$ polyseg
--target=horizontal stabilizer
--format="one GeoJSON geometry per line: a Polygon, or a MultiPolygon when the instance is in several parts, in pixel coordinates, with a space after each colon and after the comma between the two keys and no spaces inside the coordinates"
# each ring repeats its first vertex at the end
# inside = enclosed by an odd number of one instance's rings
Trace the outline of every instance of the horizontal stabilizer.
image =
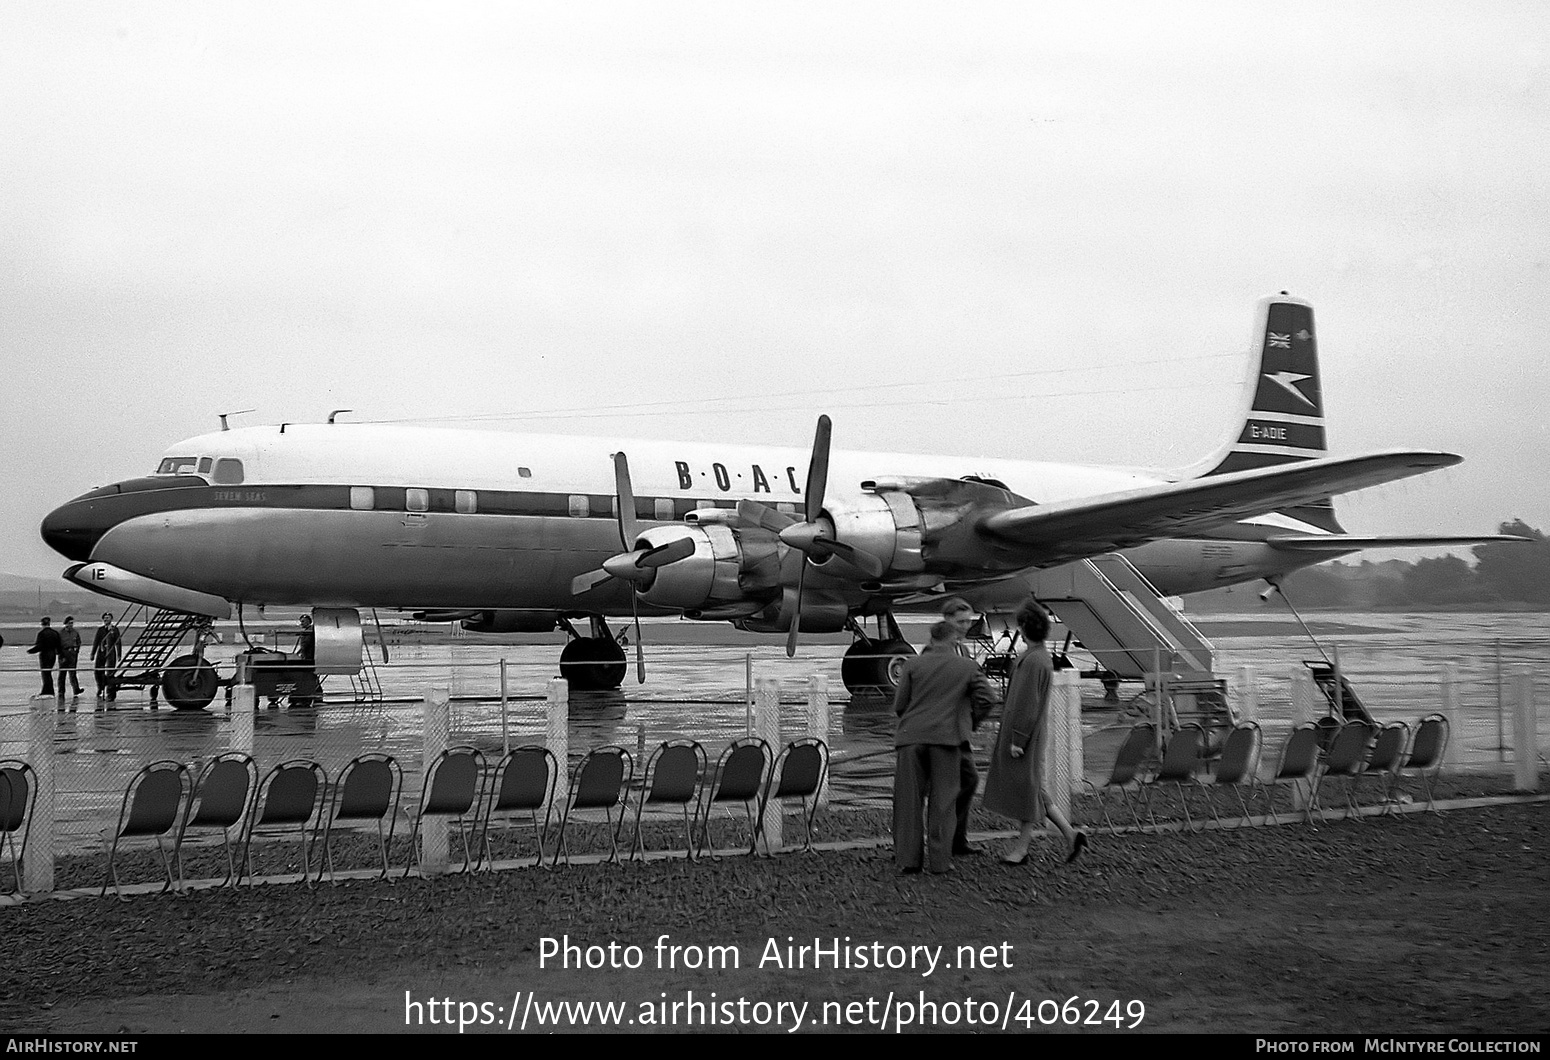
{"type": "Polygon", "coordinates": [[[1326,552],[1341,553],[1373,548],[1441,547],[1464,546],[1503,542],[1523,542],[1531,539],[1515,535],[1393,535],[1315,534],[1295,535],[1289,534],[1269,537],[1265,542],[1272,547],[1288,551],[1318,553],[1326,552]]]}
{"type": "Polygon", "coordinates": [[[1393,450],[1359,456],[1322,458],[1201,478],[1077,500],[1021,507],[985,515],[976,525],[981,534],[1027,552],[1030,565],[1045,565],[1122,549],[1162,538],[1186,536],[1228,523],[1340,493],[1373,486],[1457,464],[1463,458],[1444,452],[1393,450]]]}

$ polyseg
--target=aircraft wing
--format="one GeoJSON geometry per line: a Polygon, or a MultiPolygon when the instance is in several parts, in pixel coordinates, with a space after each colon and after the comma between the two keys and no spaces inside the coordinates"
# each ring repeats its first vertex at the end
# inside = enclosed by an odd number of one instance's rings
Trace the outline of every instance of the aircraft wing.
{"type": "Polygon", "coordinates": [[[978,534],[1028,557],[1029,565],[1048,565],[1126,548],[1161,538],[1185,536],[1231,522],[1342,493],[1416,475],[1462,462],[1460,456],[1441,452],[1394,450],[1352,457],[1323,458],[1201,478],[1070,501],[1020,507],[984,515],[974,524],[978,534]]]}
{"type": "Polygon", "coordinates": [[[1531,540],[1517,535],[1364,535],[1342,534],[1288,534],[1270,536],[1265,542],[1275,548],[1288,551],[1318,553],[1324,552],[1343,553],[1372,548],[1446,547],[1531,540]]]}

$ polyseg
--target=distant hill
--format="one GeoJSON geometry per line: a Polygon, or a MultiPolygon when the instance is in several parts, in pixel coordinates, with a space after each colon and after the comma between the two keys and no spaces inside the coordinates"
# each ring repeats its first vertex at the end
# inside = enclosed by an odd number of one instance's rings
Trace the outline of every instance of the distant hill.
{"type": "Polygon", "coordinates": [[[36,618],[42,615],[73,611],[91,613],[100,608],[103,597],[72,585],[61,578],[36,578],[0,572],[0,614],[10,618],[36,618]]]}

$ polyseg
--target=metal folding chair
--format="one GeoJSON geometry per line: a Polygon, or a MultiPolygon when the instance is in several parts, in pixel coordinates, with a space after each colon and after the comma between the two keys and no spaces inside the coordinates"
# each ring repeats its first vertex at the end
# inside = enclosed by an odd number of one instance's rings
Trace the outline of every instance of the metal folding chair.
{"type": "Polygon", "coordinates": [[[34,805],[33,793],[36,789],[36,778],[31,766],[18,758],[0,761],[0,836],[10,853],[18,893],[23,892],[23,866],[34,805]],[[22,837],[20,847],[16,847],[15,836],[19,830],[22,837]]]}
{"type": "Polygon", "coordinates": [[[414,866],[423,860],[418,842],[423,822],[428,817],[456,820],[464,852],[463,872],[473,867],[473,858],[468,842],[465,821],[472,813],[476,819],[481,777],[485,768],[484,756],[475,747],[461,746],[446,749],[435,758],[427,771],[411,837],[409,857],[404,872],[405,878],[414,866]]]}
{"type": "Polygon", "coordinates": [[[297,829],[301,848],[301,872],[303,882],[310,884],[310,848],[307,825],[312,824],[314,842],[321,817],[320,808],[327,785],[327,774],[321,765],[312,760],[298,759],[279,763],[265,775],[251,804],[244,842],[243,873],[250,881],[254,878],[252,849],[254,836],[262,829],[297,829]]]}
{"type": "Polygon", "coordinates": [[[1433,713],[1422,718],[1419,722],[1407,755],[1395,778],[1394,789],[1396,797],[1401,793],[1402,780],[1405,773],[1412,772],[1419,778],[1426,796],[1426,807],[1437,813],[1433,797],[1433,782],[1440,773],[1450,735],[1450,724],[1448,718],[1440,713],[1433,713]]]}
{"type": "Polygon", "coordinates": [[[1111,790],[1118,790],[1127,809],[1131,814],[1133,827],[1141,829],[1138,810],[1129,797],[1129,790],[1133,784],[1139,798],[1143,786],[1142,771],[1150,755],[1155,739],[1155,728],[1149,721],[1132,726],[1118,750],[1108,779],[1098,787],[1084,777],[1082,783],[1099,800],[1106,824],[1111,830],[1115,828],[1107,809],[1106,793],[1111,790]]]}
{"type": "Polygon", "coordinates": [[[1267,815],[1275,825],[1280,823],[1274,808],[1274,788],[1285,785],[1293,788],[1294,802],[1303,782],[1307,784],[1308,793],[1304,802],[1303,811],[1307,824],[1314,825],[1312,793],[1315,773],[1318,767],[1319,733],[1314,724],[1306,723],[1293,729],[1284,741],[1277,769],[1269,781],[1258,784],[1265,794],[1267,815]]]}
{"type": "Polygon", "coordinates": [[[1314,781],[1313,801],[1318,810],[1321,820],[1327,820],[1324,807],[1319,803],[1319,794],[1326,779],[1333,777],[1346,779],[1345,797],[1347,817],[1360,817],[1353,798],[1355,779],[1365,768],[1368,752],[1374,738],[1374,727],[1364,720],[1354,719],[1345,723],[1330,743],[1321,769],[1314,781]]]}
{"type": "Polygon", "coordinates": [[[1237,724],[1228,734],[1214,774],[1197,776],[1196,781],[1204,794],[1207,806],[1219,828],[1222,823],[1210,794],[1215,788],[1229,787],[1238,799],[1242,813],[1238,826],[1249,823],[1251,815],[1241,789],[1254,784],[1259,764],[1262,736],[1259,726],[1254,721],[1244,721],[1237,724]]]}
{"type": "Polygon", "coordinates": [[[743,803],[750,831],[749,852],[754,852],[757,841],[757,823],[754,816],[764,785],[771,758],[769,746],[761,737],[745,737],[734,741],[726,748],[718,761],[713,782],[703,800],[699,850],[702,854],[708,846],[711,816],[716,805],[737,802],[743,803]]]}
{"type": "MultiPolygon", "coordinates": [[[[799,800],[804,826],[804,851],[812,851],[812,825],[828,766],[828,747],[821,739],[803,738],[787,744],[776,760],[769,774],[759,808],[758,820],[761,825],[772,799],[778,805],[782,798],[795,798],[799,800]]],[[[754,830],[756,854],[760,828],[754,830]]]]}
{"type": "Polygon", "coordinates": [[[561,817],[559,842],[553,860],[556,865],[563,853],[569,865],[568,835],[567,828],[571,813],[576,810],[604,809],[611,847],[610,861],[618,861],[617,837],[624,818],[624,808],[620,805],[626,800],[629,783],[633,774],[633,759],[629,752],[618,746],[610,745],[594,749],[585,756],[573,776],[569,796],[561,817]],[[615,823],[612,817],[614,806],[621,806],[619,821],[615,823]]]}
{"type": "Polygon", "coordinates": [[[1380,801],[1384,814],[1395,811],[1396,805],[1390,798],[1394,779],[1404,761],[1410,735],[1408,726],[1402,722],[1393,722],[1386,725],[1379,731],[1368,755],[1364,769],[1351,781],[1358,791],[1362,780],[1373,778],[1380,783],[1380,801]]]}
{"type": "Polygon", "coordinates": [[[388,754],[372,752],[360,755],[346,764],[334,786],[324,826],[323,839],[323,863],[330,880],[334,877],[331,845],[335,824],[340,821],[353,822],[369,821],[375,824],[383,878],[390,872],[389,854],[402,790],[402,771],[395,758],[388,754]],[[386,835],[383,830],[384,818],[388,823],[386,835]]]}
{"type": "Polygon", "coordinates": [[[163,892],[173,887],[173,868],[168,852],[162,844],[162,838],[177,823],[178,814],[188,781],[188,770],[182,763],[165,760],[147,765],[134,776],[126,788],[111,845],[104,834],[104,845],[109,846],[107,872],[101,893],[104,897],[110,881],[119,899],[123,897],[116,869],[116,856],[121,839],[153,837],[167,877],[163,892]]]}
{"type": "Polygon", "coordinates": [[[490,842],[490,830],[496,814],[504,815],[527,810],[534,827],[538,850],[535,865],[542,866],[544,862],[544,841],[553,807],[553,800],[558,772],[556,757],[545,746],[525,745],[511,750],[499,760],[491,780],[480,838],[480,864],[493,865],[493,853],[490,842]],[[538,808],[545,808],[545,816],[541,828],[537,818],[538,808]]]}
{"type": "Polygon", "coordinates": [[[1156,774],[1142,787],[1149,819],[1154,830],[1159,830],[1152,806],[1152,792],[1161,785],[1172,783],[1179,792],[1187,829],[1194,830],[1184,786],[1193,783],[1202,764],[1201,757],[1206,738],[1203,727],[1196,723],[1188,723],[1177,728],[1169,738],[1163,752],[1163,758],[1156,774]]]}
{"type": "Polygon", "coordinates": [[[182,852],[185,839],[190,829],[219,829],[228,871],[221,884],[232,881],[236,873],[230,830],[236,826],[239,841],[248,809],[248,801],[257,784],[257,767],[251,756],[240,752],[229,752],[217,756],[208,763],[195,781],[180,824],[174,846],[174,859],[180,886],[184,878],[182,852]]]}
{"type": "Polygon", "coordinates": [[[643,857],[645,850],[642,828],[644,805],[649,804],[678,804],[681,808],[685,833],[686,858],[694,858],[693,823],[690,805],[695,804],[696,813],[701,781],[707,770],[707,756],[702,746],[695,740],[677,740],[661,743],[648,760],[645,769],[645,780],[638,800],[631,859],[638,853],[643,857]]]}

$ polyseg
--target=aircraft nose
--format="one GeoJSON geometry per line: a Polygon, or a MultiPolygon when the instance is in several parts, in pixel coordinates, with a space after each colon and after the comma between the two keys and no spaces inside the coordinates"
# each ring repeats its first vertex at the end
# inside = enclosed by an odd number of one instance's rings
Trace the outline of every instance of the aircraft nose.
{"type": "Polygon", "coordinates": [[[77,499],[57,508],[46,516],[40,527],[41,536],[47,545],[71,560],[84,562],[90,559],[93,548],[109,527],[98,506],[84,499],[77,499]]]}

